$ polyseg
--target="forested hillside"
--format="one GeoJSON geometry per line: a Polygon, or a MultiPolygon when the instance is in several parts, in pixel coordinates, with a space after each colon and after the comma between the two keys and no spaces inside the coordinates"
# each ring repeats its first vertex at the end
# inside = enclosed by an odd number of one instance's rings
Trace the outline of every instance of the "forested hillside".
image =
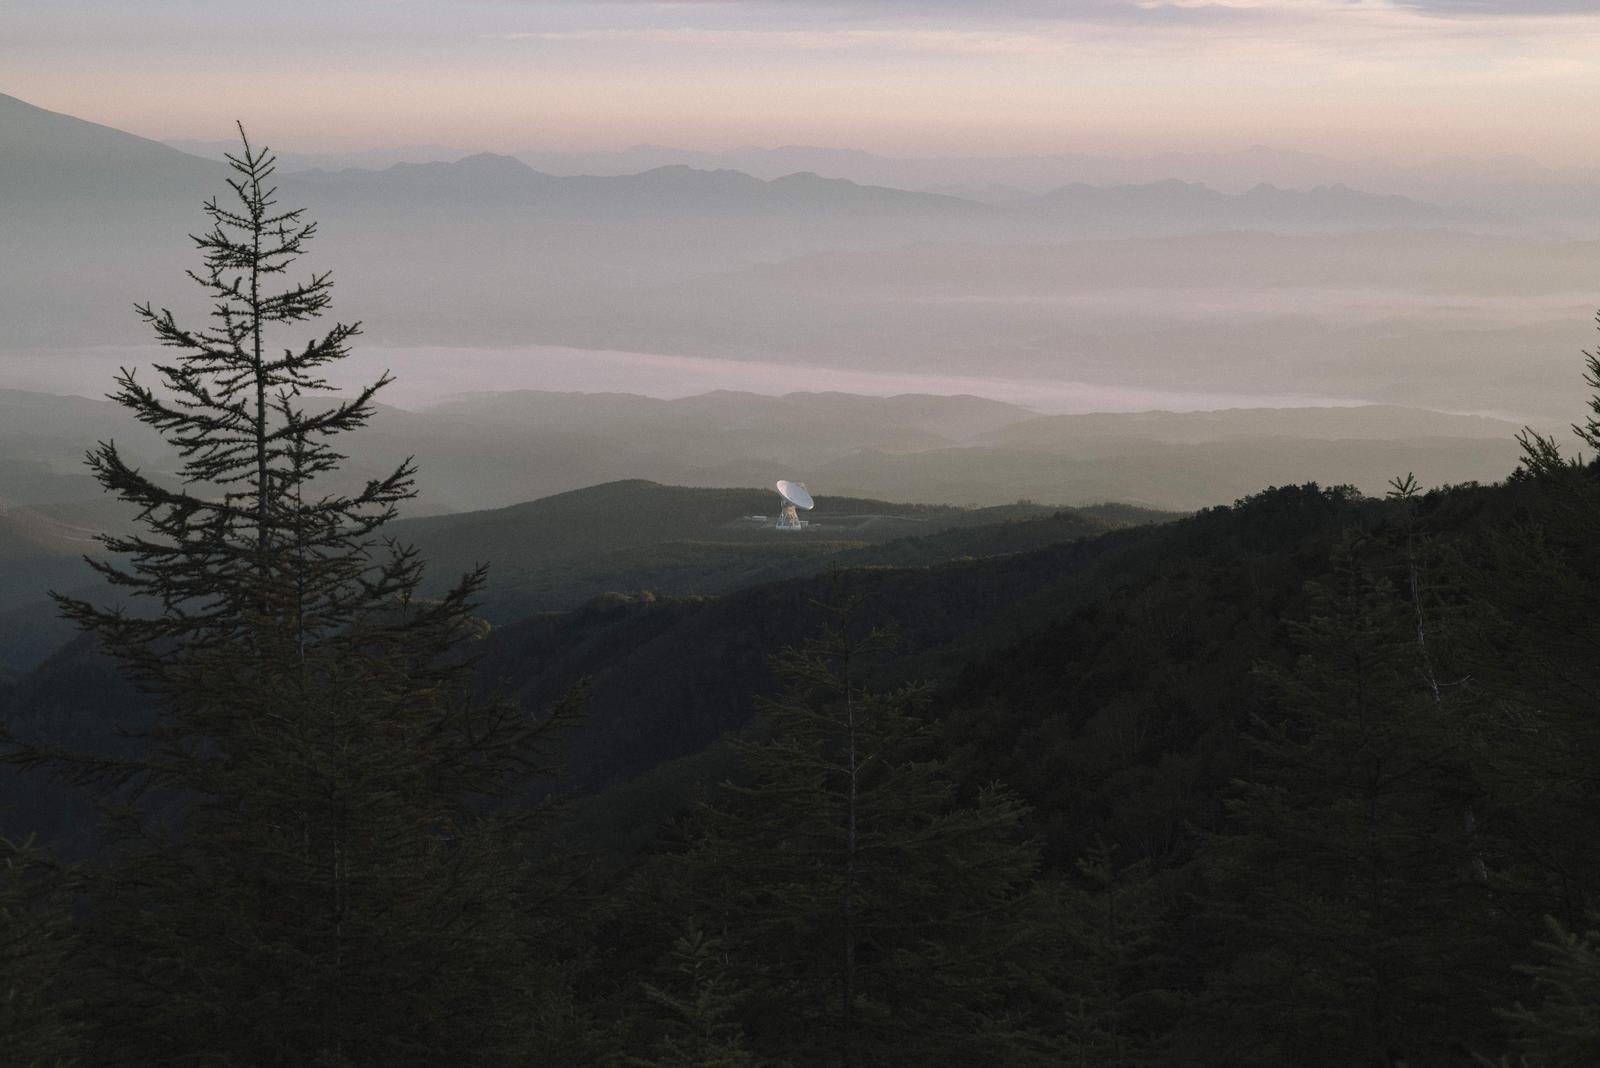
{"type": "MultiPolygon", "coordinates": [[[[1122,504],[1063,510],[1028,502],[984,508],[907,504],[832,496],[825,498],[801,533],[778,534],[769,529],[777,495],[771,491],[692,488],[627,479],[504,508],[395,522],[393,536],[416,548],[425,566],[419,589],[429,596],[441,593],[463,573],[481,564],[492,565],[496,581],[479,595],[475,610],[492,623],[508,623],[542,612],[566,611],[606,592],[646,591],[676,597],[719,594],[760,582],[870,564],[927,564],[969,555],[1018,550],[1136,523],[1164,521],[1172,514],[1122,504]]],[[[50,589],[103,600],[116,592],[82,562],[104,532],[126,529],[128,513],[101,503],[8,507],[0,502],[0,559],[13,565],[0,578],[0,668],[26,672],[70,640],[73,628],[47,596],[50,589]]]]}
{"type": "MultiPolygon", "coordinates": [[[[31,670],[0,678],[0,1033],[15,1064],[525,1065],[1583,1065],[1600,1063],[1600,791],[1596,600],[1600,598],[1600,358],[1588,358],[1577,453],[1530,430],[1504,483],[1424,489],[1402,470],[1382,498],[1313,483],[1281,485],[1181,518],[1116,508],[966,510],[835,499],[786,542],[747,520],[766,494],[617,482],[496,512],[399,521],[417,489],[410,461],[341,483],[387,378],[338,394],[333,383],[360,327],[328,320],[329,276],[281,280],[313,226],[271,199],[269,158],[246,144],[231,163],[238,206],[210,205],[194,280],[220,310],[203,331],[150,304],[137,313],[175,357],[148,379],[129,368],[112,385],[114,401],[165,439],[176,470],[144,469],[109,438],[93,444],[87,468],[128,519],[100,537],[94,588],[55,599],[80,636],[31,670]],[[268,359],[263,339],[322,318],[312,336],[268,359]],[[604,571],[618,583],[577,607],[547,611],[604,571]]],[[[81,535],[70,511],[11,516],[7,546],[20,558],[81,535]]]]}
{"type": "MultiPolygon", "coordinates": [[[[1067,930],[1030,930],[1025,939],[1065,972],[1050,999],[1127,987],[1073,1024],[1031,1016],[1041,1050],[1096,1050],[1089,1063],[1360,1063],[1393,1046],[1411,1063],[1468,1063],[1469,1053],[1501,1050],[1517,1028],[1494,1013],[1542,996],[1513,965],[1537,961],[1547,912],[1582,930],[1590,891],[1566,881],[1583,871],[1572,832],[1544,821],[1582,798],[1530,798],[1531,774],[1558,776],[1575,755],[1509,747],[1538,713],[1506,636],[1523,634],[1527,575],[1513,568],[1523,523],[1560,521],[1592,476],[1573,468],[1491,489],[1463,487],[1404,500],[1371,500],[1340,489],[1284,487],[1177,522],[1084,537],[1064,529],[1057,544],[924,567],[861,567],[689,601],[620,591],[576,611],[494,628],[476,644],[480,687],[541,710],[586,679],[585,713],[565,741],[566,846],[588,857],[583,906],[568,918],[593,945],[569,995],[598,1014],[595,1052],[629,1044],[598,1021],[651,1010],[633,1001],[657,954],[672,959],[675,926],[635,896],[667,879],[687,915],[698,907],[679,870],[726,778],[742,782],[740,750],[772,729],[761,703],[785,692],[774,657],[826,628],[830,604],[860,597],[851,626],[892,630],[895,641],[862,664],[858,685],[882,693],[919,682],[930,688],[914,713],[946,770],[953,801],[1003,781],[1021,803],[1014,840],[1038,850],[1027,893],[1067,930]],[[1317,955],[1331,929],[1362,940],[1332,975],[1306,975],[1278,951],[1317,955]],[[1378,876],[1376,906],[1410,910],[1385,920],[1355,886],[1326,897],[1331,875],[1378,876]],[[1131,929],[1079,929],[1128,894],[1131,929]],[[1265,918],[1233,907],[1258,889],[1286,914],[1265,918]],[[1412,571],[1417,570],[1428,653],[1418,645],[1412,571]],[[1372,805],[1384,822],[1376,845],[1361,816],[1372,805]],[[1115,1060],[1107,1027],[1140,1059],[1115,1060]],[[1380,980],[1385,1014],[1361,1015],[1380,980]],[[1316,1005],[1319,1033],[1293,1022],[1316,1005]]],[[[81,741],[126,716],[133,698],[81,643],[10,687],[7,723],[81,741]]],[[[1050,519],[973,530],[992,540],[1050,519]]],[[[769,1054],[762,1030],[751,1020],[748,1041],[769,1054]]]]}
{"type": "Polygon", "coordinates": [[[539,612],[568,609],[600,593],[645,591],[672,596],[724,593],[760,582],[867,564],[930,563],[976,553],[1009,551],[1114,529],[1130,520],[1159,521],[1168,515],[1132,508],[1054,509],[1029,502],[985,508],[915,505],[829,496],[809,513],[804,531],[776,535],[770,528],[778,500],[772,491],[699,489],[632,481],[602,485],[500,510],[397,522],[395,534],[416,547],[429,568],[422,589],[433,593],[479,563],[491,563],[496,579],[477,607],[492,623],[511,622],[539,612]]]}

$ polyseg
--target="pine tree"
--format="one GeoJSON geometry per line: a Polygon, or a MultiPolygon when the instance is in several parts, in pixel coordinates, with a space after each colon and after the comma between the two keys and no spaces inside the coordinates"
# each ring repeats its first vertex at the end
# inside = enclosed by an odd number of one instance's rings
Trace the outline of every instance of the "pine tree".
{"type": "Polygon", "coordinates": [[[1037,944],[1027,887],[1038,856],[1018,834],[1022,810],[1013,796],[994,786],[964,804],[958,797],[925,717],[926,690],[869,691],[858,681],[864,658],[890,642],[882,631],[859,637],[852,630],[860,603],[843,599],[831,605],[823,635],[776,658],[776,667],[789,688],[784,698],[763,705],[764,738],[739,745],[746,778],[699,812],[704,834],[686,863],[695,891],[691,906],[728,949],[730,979],[749,995],[738,1015],[757,1052],[805,1063],[856,1065],[915,1062],[957,1064],[1014,1062],[1028,1050],[1007,999],[1020,986],[1014,973],[1037,944]]]}
{"type": "Polygon", "coordinates": [[[147,1063],[378,1064],[498,1063],[526,1050],[536,999],[547,995],[524,937],[527,881],[519,835],[527,821],[504,803],[513,785],[545,772],[545,726],[512,705],[472,700],[470,601],[485,579],[480,569],[435,602],[414,597],[422,566],[413,552],[377,537],[414,489],[411,462],[355,489],[338,488],[339,437],[367,424],[387,376],[341,399],[325,373],[347,355],[360,324],[336,324],[304,343],[281,348],[279,329],[319,318],[331,304],[331,276],[284,281],[317,229],[298,209],[280,209],[271,184],[274,158],[245,141],[229,161],[234,202],[205,204],[211,228],[194,239],[204,266],[190,274],[212,304],[207,326],[190,329],[166,309],[136,309],[175,358],[157,365],[158,389],[124,368],[113,396],[182,456],[181,484],[166,486],[128,464],[113,441],[99,444],[88,460],[102,487],[138,508],[138,531],[102,538],[110,557],[92,563],[138,610],[57,599],[161,705],[160,720],[135,757],[114,762],[13,746],[16,763],[50,764],[115,792],[116,864],[92,880],[87,1018],[96,1059],[147,1063]]]}

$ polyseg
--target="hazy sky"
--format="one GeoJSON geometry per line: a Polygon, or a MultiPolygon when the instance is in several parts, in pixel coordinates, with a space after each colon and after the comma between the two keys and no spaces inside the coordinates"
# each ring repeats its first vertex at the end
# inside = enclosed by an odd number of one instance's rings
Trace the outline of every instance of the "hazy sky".
{"type": "Polygon", "coordinates": [[[1267,144],[1349,156],[1530,155],[1552,164],[1600,164],[1591,118],[1600,112],[1600,0],[715,0],[645,3],[626,0],[0,0],[0,90],[37,104],[158,138],[226,138],[237,116],[284,148],[312,151],[430,142],[474,149],[617,148],[641,142],[713,149],[745,144],[820,144],[910,155],[1084,151],[1129,154],[1267,144]]]}

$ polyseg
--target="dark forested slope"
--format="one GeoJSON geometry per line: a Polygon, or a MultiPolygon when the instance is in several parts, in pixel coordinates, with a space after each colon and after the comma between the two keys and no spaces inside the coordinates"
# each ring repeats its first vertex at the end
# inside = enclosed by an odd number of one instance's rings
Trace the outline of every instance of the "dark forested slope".
{"type": "MultiPolygon", "coordinates": [[[[1084,519],[1065,513],[853,548],[836,569],[700,598],[614,592],[574,609],[492,628],[474,647],[482,688],[543,708],[586,680],[587,712],[569,737],[567,789],[580,799],[562,838],[606,862],[591,868],[585,885],[602,900],[580,993],[608,1012],[629,998],[633,974],[669,947],[653,911],[630,902],[636,880],[673,882],[686,824],[717,781],[740,775],[737,738],[761,738],[760,701],[781,691],[772,656],[818,632],[830,601],[860,596],[858,626],[892,628],[896,644],[861,671],[861,685],[883,692],[919,679],[932,685],[924,716],[961,797],[980,798],[985,783],[1004,781],[1027,806],[1021,827],[1039,845],[1040,878],[1077,902],[1068,927],[1108,905],[1092,871],[1120,880],[1139,909],[1138,955],[1119,974],[1156,1013],[1123,1004],[1118,1025],[1158,1064],[1188,1049],[1192,1063],[1351,1063],[1345,1056],[1407,1033],[1408,1064],[1465,1063],[1473,1051],[1499,1048],[1510,1032],[1488,1011],[1528,991],[1510,966],[1538,936],[1538,911],[1556,904],[1543,862],[1503,852],[1525,781],[1450,744],[1378,734],[1349,743],[1294,734],[1275,744],[1288,692],[1315,703],[1327,731],[1342,721],[1338,675],[1314,675],[1331,639],[1314,637],[1332,585],[1356,563],[1383,596],[1367,609],[1392,635],[1361,616],[1355,634],[1400,668],[1396,683],[1413,692],[1405,596],[1425,540],[1441,633],[1464,580],[1481,583],[1506,533],[1551,512],[1551,489],[1525,477],[1498,487],[1465,486],[1401,500],[1372,500],[1344,488],[1283,487],[1172,522],[1084,534],[1084,519]],[[1438,831],[1428,848],[1482,858],[1496,882],[1458,888],[1468,899],[1499,886],[1496,908],[1458,911],[1453,894],[1407,869],[1383,875],[1383,900],[1411,910],[1404,950],[1355,897],[1333,896],[1327,921],[1277,914],[1310,890],[1266,858],[1296,815],[1244,802],[1304,755],[1305,792],[1261,794],[1306,810],[1321,839],[1306,856],[1339,874],[1389,863],[1390,838],[1434,816],[1410,813],[1375,843],[1343,828],[1364,789],[1359,770],[1374,751],[1402,766],[1424,744],[1423,772],[1455,782],[1423,795],[1447,806],[1469,803],[1477,840],[1438,831]],[[1454,1009],[1433,1015],[1411,1002],[1354,1033],[1349,1001],[1322,1001],[1329,1024],[1345,1037],[1319,1054],[1295,1028],[1247,1009],[1291,1014],[1318,986],[1271,979],[1277,938],[1304,949],[1326,924],[1350,924],[1357,949],[1450,957],[1452,964],[1401,966],[1330,958],[1326,997],[1347,998],[1365,983],[1435,982],[1454,1009]],[[1274,895],[1259,916],[1228,910],[1258,893],[1274,895]],[[1110,867],[1082,868],[1085,858],[1114,857],[1110,867]],[[1334,790],[1327,811],[1315,809],[1322,789],[1334,790]]],[[[137,700],[81,641],[0,690],[10,728],[49,741],[105,743],[107,724],[139,719],[137,700]]],[[[83,802],[56,792],[15,792],[10,816],[81,839],[83,802]]],[[[1456,622],[1456,638],[1438,643],[1439,668],[1470,655],[1469,627],[1456,622]]],[[[1505,681],[1479,656],[1483,695],[1505,681]]],[[[1494,727],[1468,711],[1462,738],[1494,727]]],[[[1531,846],[1552,850],[1564,839],[1523,834],[1531,846]]],[[[1370,804],[1412,804],[1379,791],[1370,804]]],[[[1060,938],[1097,940],[1074,927],[1060,938]]],[[[1067,955],[1072,968],[1101,965],[1067,955]]]]}
{"type": "Polygon", "coordinates": [[[819,602],[838,589],[865,596],[864,621],[892,625],[899,635],[896,651],[874,670],[888,683],[918,678],[936,682],[971,705],[1014,696],[1024,715],[1048,719],[1067,709],[1040,709],[1039,678],[1054,677],[1056,698],[1079,688],[1067,667],[1119,673],[1100,686],[1137,681],[1136,691],[1160,689],[1162,672],[1199,673],[1186,684],[1199,692],[1213,679],[1238,676],[1226,689],[1245,685],[1250,659],[1271,648],[1281,614],[1299,598],[1298,584],[1319,570],[1343,525],[1379,522],[1385,506],[1337,491],[1290,487],[1163,526],[1126,529],[1083,540],[1071,521],[1046,519],[961,531],[859,551],[845,560],[862,565],[704,599],[604,598],[575,613],[528,620],[495,630],[485,649],[485,674],[535,703],[550,699],[578,677],[593,676],[590,712],[577,740],[571,770],[588,788],[632,777],[660,761],[685,755],[749,721],[753,695],[771,691],[768,657],[816,629],[819,602]],[[941,547],[945,561],[926,566],[874,566],[873,552],[919,564],[925,541],[941,547]],[[1102,647],[1091,657],[1068,633],[1074,628],[1091,632],[1102,647]],[[1009,693],[988,694],[982,680],[1009,693]]]}

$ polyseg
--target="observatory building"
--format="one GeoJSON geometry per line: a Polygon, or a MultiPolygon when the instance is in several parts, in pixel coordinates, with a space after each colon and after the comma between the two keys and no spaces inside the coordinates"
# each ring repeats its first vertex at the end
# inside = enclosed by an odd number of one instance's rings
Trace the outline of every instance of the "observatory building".
{"type": "Polygon", "coordinates": [[[814,501],[804,484],[780,479],[775,485],[781,497],[779,513],[775,526],[776,530],[796,532],[803,530],[807,524],[799,518],[798,510],[811,510],[814,506],[814,501]]]}

